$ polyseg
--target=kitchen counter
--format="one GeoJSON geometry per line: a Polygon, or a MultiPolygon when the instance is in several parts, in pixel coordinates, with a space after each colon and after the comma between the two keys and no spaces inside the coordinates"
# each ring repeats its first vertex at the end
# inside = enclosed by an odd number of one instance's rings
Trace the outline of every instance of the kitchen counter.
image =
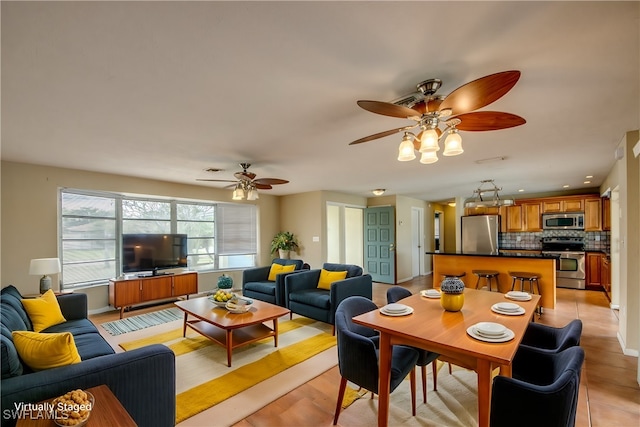
{"type": "Polygon", "coordinates": [[[538,253],[541,251],[525,250],[520,251],[516,249],[505,249],[505,253],[501,251],[499,254],[481,254],[473,253],[451,252],[430,252],[432,251],[424,252],[428,255],[454,255],[458,256],[481,257],[515,258],[548,258],[555,259],[559,257],[555,255],[545,255],[538,253]],[[539,252],[537,253],[529,253],[531,252],[539,252]]]}
{"type": "Polygon", "coordinates": [[[462,279],[466,287],[475,288],[477,280],[477,276],[473,274],[473,270],[494,270],[499,272],[498,280],[500,292],[505,293],[511,290],[512,282],[509,272],[517,271],[534,273],[538,275],[539,288],[541,297],[540,306],[551,309],[555,308],[556,300],[556,258],[537,254],[496,254],[492,255],[486,254],[469,254],[453,252],[438,253],[432,252],[425,253],[433,256],[433,286],[438,287],[443,278],[443,273],[453,273],[464,272],[465,276],[462,279]]]}

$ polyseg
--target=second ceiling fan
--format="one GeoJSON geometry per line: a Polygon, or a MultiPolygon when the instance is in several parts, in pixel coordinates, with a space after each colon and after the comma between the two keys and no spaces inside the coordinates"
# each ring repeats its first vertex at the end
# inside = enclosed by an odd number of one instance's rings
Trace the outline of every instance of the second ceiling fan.
{"type": "Polygon", "coordinates": [[[417,85],[417,92],[406,96],[392,102],[361,100],[356,103],[363,109],[378,114],[392,117],[415,120],[414,124],[385,131],[364,137],[354,141],[348,145],[353,145],[371,141],[401,132],[405,132],[399,148],[398,161],[407,161],[415,159],[415,150],[421,153],[420,163],[433,163],[438,160],[436,152],[440,150],[439,141],[441,136],[446,135],[443,154],[447,157],[463,153],[459,131],[489,131],[510,128],[527,123],[524,118],[511,113],[492,111],[474,111],[494,102],[510,91],[520,78],[520,71],[513,70],[492,74],[475,80],[457,88],[447,96],[434,95],[443,83],[438,79],[426,80],[417,85]],[[421,131],[416,135],[409,131],[418,127],[421,131]]]}
{"type": "Polygon", "coordinates": [[[244,170],[234,173],[235,180],[209,179],[196,179],[199,181],[222,182],[236,183],[231,187],[234,187],[233,200],[241,200],[246,197],[249,200],[256,200],[259,198],[257,190],[259,189],[263,190],[272,189],[274,184],[275,185],[285,184],[289,182],[288,180],[273,178],[260,178],[256,179],[256,174],[247,171],[251,164],[249,163],[240,163],[239,166],[244,170]]]}

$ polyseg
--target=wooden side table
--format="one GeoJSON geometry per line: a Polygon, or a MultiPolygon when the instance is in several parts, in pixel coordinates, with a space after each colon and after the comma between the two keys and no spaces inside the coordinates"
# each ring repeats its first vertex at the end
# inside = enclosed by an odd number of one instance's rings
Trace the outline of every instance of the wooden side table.
{"type": "MultiPolygon", "coordinates": [[[[85,390],[94,395],[95,402],[88,421],[85,427],[113,426],[124,427],[136,427],[137,425],[108,387],[105,384],[85,390]]],[[[57,427],[52,419],[31,419],[27,418],[18,420],[16,427],[57,427]]],[[[50,402],[56,397],[53,398],[39,403],[50,402]]]]}

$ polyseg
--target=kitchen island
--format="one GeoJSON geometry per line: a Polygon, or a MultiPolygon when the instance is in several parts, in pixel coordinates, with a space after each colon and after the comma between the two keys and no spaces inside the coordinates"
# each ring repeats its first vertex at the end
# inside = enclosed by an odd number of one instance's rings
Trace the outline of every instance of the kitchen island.
{"type": "MultiPolygon", "coordinates": [[[[498,254],[494,255],[484,254],[472,254],[452,252],[448,253],[425,252],[433,257],[433,285],[438,288],[444,273],[466,273],[462,279],[466,287],[472,288],[476,286],[477,276],[473,274],[472,270],[494,270],[499,272],[498,280],[500,292],[505,293],[511,290],[512,280],[509,274],[510,271],[527,272],[538,274],[539,290],[541,296],[540,306],[554,310],[556,301],[556,258],[534,254],[498,254]]],[[[519,281],[514,289],[519,291],[519,281]]],[[[484,287],[484,278],[480,284],[484,287]]]]}

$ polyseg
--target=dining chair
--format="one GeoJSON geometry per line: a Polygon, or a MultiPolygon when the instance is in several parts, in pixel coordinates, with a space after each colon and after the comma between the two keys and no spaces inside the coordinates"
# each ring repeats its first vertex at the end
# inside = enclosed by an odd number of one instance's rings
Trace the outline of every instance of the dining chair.
{"type": "Polygon", "coordinates": [[[515,371],[515,365],[512,378],[498,375],[493,380],[490,415],[490,427],[510,427],[516,425],[520,427],[558,426],[574,427],[575,423],[581,370],[584,359],[584,350],[579,346],[573,346],[557,353],[542,353],[533,349],[524,348],[520,351],[522,359],[527,361],[528,369],[515,371]]]}
{"type": "MultiPolygon", "coordinates": [[[[373,393],[378,393],[379,371],[378,353],[374,338],[379,334],[375,330],[356,324],[352,321],[352,317],[377,309],[376,305],[369,299],[359,296],[351,296],[340,302],[335,314],[335,321],[338,351],[338,364],[341,377],[333,425],[337,424],[341,409],[347,382],[347,380],[373,393]]],[[[409,374],[410,380],[412,407],[412,415],[416,415],[415,392],[415,368],[418,357],[418,351],[410,347],[398,345],[393,347],[391,357],[391,367],[390,392],[396,389],[409,374]]]]}
{"type": "Polygon", "coordinates": [[[530,347],[535,348],[543,352],[556,353],[570,347],[579,345],[582,331],[582,321],[579,319],[574,319],[563,327],[558,328],[533,322],[529,323],[519,347],[530,347]]]}
{"type": "MultiPolygon", "coordinates": [[[[438,353],[428,351],[424,349],[416,348],[419,354],[418,360],[416,365],[421,367],[423,398],[423,402],[427,403],[426,366],[432,363],[432,369],[434,384],[434,390],[437,390],[437,365],[435,361],[439,357],[438,353]]],[[[393,286],[386,291],[387,304],[396,303],[402,299],[410,296],[413,294],[408,290],[400,286],[393,286]]]]}

